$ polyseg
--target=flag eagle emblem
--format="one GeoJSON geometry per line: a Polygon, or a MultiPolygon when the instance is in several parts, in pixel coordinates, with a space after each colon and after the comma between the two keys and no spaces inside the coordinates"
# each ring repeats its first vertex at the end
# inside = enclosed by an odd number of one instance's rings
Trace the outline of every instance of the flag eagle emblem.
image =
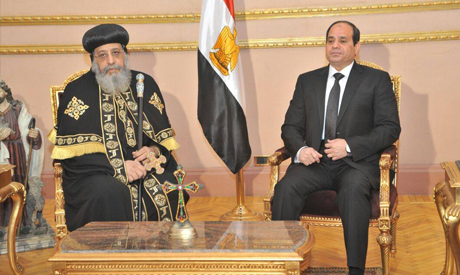
{"type": "Polygon", "coordinates": [[[220,33],[214,46],[212,49],[218,51],[214,52],[210,52],[210,58],[215,67],[224,75],[227,76],[229,75],[229,69],[228,67],[230,63],[230,70],[233,71],[238,61],[239,47],[236,43],[236,34],[237,36],[236,27],[234,30],[234,34],[232,34],[230,28],[227,26],[225,26],[220,33]]]}

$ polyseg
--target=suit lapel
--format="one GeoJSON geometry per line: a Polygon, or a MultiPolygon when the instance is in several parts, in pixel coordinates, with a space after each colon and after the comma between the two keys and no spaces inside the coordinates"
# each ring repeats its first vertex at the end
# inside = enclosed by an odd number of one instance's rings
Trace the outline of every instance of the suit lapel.
{"type": "Polygon", "coordinates": [[[315,92],[317,104],[319,112],[319,116],[320,120],[319,125],[320,125],[320,129],[323,129],[324,118],[325,102],[325,95],[327,83],[328,74],[329,70],[329,65],[322,70],[320,72],[318,76],[320,78],[316,82],[315,92]]]}
{"type": "Polygon", "coordinates": [[[337,126],[339,125],[352,99],[363,78],[362,71],[361,67],[355,62],[350,73],[349,79],[348,79],[342,99],[342,101],[340,107],[339,115],[337,121],[337,126]]]}

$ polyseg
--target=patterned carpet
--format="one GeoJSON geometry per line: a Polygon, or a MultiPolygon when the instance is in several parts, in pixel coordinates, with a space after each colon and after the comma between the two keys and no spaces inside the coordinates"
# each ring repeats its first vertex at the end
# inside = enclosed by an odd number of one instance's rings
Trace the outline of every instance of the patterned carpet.
{"type": "MultiPolygon", "coordinates": [[[[348,268],[337,268],[333,267],[329,268],[318,268],[312,267],[301,274],[303,275],[343,275],[348,273],[348,268]]],[[[372,268],[366,268],[365,275],[382,275],[383,273],[381,268],[379,267],[374,267],[372,268]]]]}

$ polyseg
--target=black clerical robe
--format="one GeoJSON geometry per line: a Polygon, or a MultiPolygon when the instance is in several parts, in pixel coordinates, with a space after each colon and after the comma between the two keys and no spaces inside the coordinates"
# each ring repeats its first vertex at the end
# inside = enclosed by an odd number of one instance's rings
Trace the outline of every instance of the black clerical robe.
{"type": "MultiPolygon", "coordinates": [[[[68,84],[59,104],[57,125],[48,138],[54,143],[52,158],[61,162],[64,169],[63,176],[63,185],[67,226],[71,231],[91,221],[128,221],[137,219],[138,200],[137,184],[129,184],[125,161],[133,159],[132,153],[137,150],[138,116],[138,107],[136,95],[136,76],[139,72],[133,71],[130,87],[127,91],[114,95],[104,92],[97,83],[93,72],[90,71],[79,78],[68,84]]],[[[159,88],[151,76],[144,74],[143,146],[157,146],[166,158],[165,172],[161,174],[150,172],[144,180],[143,201],[143,220],[173,220],[176,216],[178,195],[177,190],[166,195],[160,186],[167,180],[172,183],[178,183],[173,173],[177,168],[177,164],[170,151],[178,148],[165,108],[164,101],[159,88]]],[[[186,201],[189,195],[185,194],[186,201]]]]}

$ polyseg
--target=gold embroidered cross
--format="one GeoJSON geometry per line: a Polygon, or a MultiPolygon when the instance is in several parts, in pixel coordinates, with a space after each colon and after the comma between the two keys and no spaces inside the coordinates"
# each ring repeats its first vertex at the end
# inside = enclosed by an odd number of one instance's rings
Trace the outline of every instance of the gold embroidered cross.
{"type": "Polygon", "coordinates": [[[196,183],[195,181],[191,183],[187,184],[183,183],[186,173],[182,168],[182,166],[178,165],[177,169],[174,173],[175,178],[176,177],[178,184],[173,184],[167,181],[165,181],[162,188],[166,194],[175,190],[178,190],[179,194],[178,207],[176,215],[176,220],[182,223],[186,222],[188,219],[188,214],[186,209],[185,204],[183,193],[184,190],[189,190],[195,193],[199,190],[204,188],[204,185],[196,183]]]}
{"type": "Polygon", "coordinates": [[[73,97],[71,101],[68,103],[67,108],[64,112],[65,114],[69,114],[68,115],[76,120],[78,120],[81,115],[85,113],[85,110],[89,108],[89,106],[85,104],[82,100],[78,99],[75,97],[73,97]]]}

